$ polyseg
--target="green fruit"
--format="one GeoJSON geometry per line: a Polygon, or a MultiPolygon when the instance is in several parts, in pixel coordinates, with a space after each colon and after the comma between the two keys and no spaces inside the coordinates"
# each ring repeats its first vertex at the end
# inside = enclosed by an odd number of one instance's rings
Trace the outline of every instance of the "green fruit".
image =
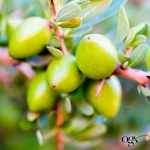
{"type": "Polygon", "coordinates": [[[70,55],[64,55],[62,58],[58,59],[54,58],[48,67],[47,72],[47,80],[51,88],[56,91],[60,93],[68,93],[74,90],[80,85],[82,78],[82,76],[77,67],[75,57],[70,55]]]}
{"type": "Polygon", "coordinates": [[[106,80],[99,95],[97,99],[96,98],[96,90],[99,83],[99,81],[92,81],[88,86],[85,93],[87,99],[93,106],[97,111],[105,116],[110,118],[114,117],[117,113],[120,106],[121,101],[122,97],[122,89],[119,81],[116,76],[111,76],[110,79],[106,80]]]}
{"type": "Polygon", "coordinates": [[[20,116],[20,111],[19,109],[12,100],[10,100],[5,97],[0,97],[0,126],[1,130],[6,129],[7,131],[12,129],[17,126],[20,116]]]}
{"type": "Polygon", "coordinates": [[[14,19],[16,20],[12,19],[9,19],[7,22],[7,28],[6,26],[7,36],[8,40],[9,40],[13,32],[19,24],[22,24],[20,23],[24,20],[20,19],[14,19]]]}
{"type": "Polygon", "coordinates": [[[56,100],[56,96],[57,96],[55,92],[50,89],[46,81],[46,75],[45,73],[41,73],[37,75],[32,81],[29,87],[27,94],[27,101],[30,112],[31,111],[35,112],[47,110],[53,109],[52,108],[54,105],[56,100]]]}
{"type": "Polygon", "coordinates": [[[27,58],[37,54],[40,52],[41,52],[45,45],[47,45],[51,35],[47,20],[44,19],[39,17],[32,17],[23,21],[15,30],[11,36],[9,43],[9,54],[14,58],[27,58]]]}
{"type": "Polygon", "coordinates": [[[77,64],[82,73],[86,75],[88,77],[92,79],[99,79],[108,77],[112,74],[116,67],[117,63],[117,52],[114,46],[111,41],[107,38],[99,34],[89,34],[91,35],[86,35],[80,42],[77,48],[76,53],[77,64]]]}

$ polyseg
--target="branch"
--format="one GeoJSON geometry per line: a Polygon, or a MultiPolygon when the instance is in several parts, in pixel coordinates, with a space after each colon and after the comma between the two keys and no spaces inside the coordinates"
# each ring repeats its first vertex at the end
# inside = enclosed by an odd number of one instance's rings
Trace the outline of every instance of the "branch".
{"type": "MultiPolygon", "coordinates": [[[[61,27],[56,27],[58,28],[54,28],[54,30],[58,39],[60,40],[61,46],[60,45],[61,51],[65,54],[69,53],[68,52],[63,38],[63,33],[60,28],[61,27]]],[[[57,9],[56,6],[56,0],[51,0],[51,7],[53,15],[53,21],[56,22],[57,9]]]]}
{"type": "Polygon", "coordinates": [[[34,71],[30,65],[26,63],[22,63],[18,60],[16,60],[12,58],[9,56],[7,48],[4,48],[0,47],[0,64],[8,66],[12,66],[16,67],[16,69],[28,79],[30,80],[35,76],[35,72],[34,71]]]}
{"type": "Polygon", "coordinates": [[[14,65],[19,63],[19,61],[14,59],[9,56],[7,48],[1,47],[0,48],[0,64],[2,64],[7,66],[14,65]]]}
{"type": "Polygon", "coordinates": [[[132,80],[135,81],[141,85],[145,86],[146,84],[150,83],[150,78],[149,80],[150,76],[150,72],[146,72],[141,70],[129,68],[125,69],[120,65],[115,69],[115,70],[113,74],[119,76],[121,76],[132,80]]]}
{"type": "Polygon", "coordinates": [[[57,131],[56,135],[57,141],[57,150],[63,150],[64,148],[64,139],[63,134],[60,128],[60,125],[63,123],[64,117],[61,110],[60,103],[58,102],[56,109],[57,117],[56,121],[57,131]]]}
{"type": "Polygon", "coordinates": [[[125,55],[129,57],[130,57],[132,50],[132,48],[130,47],[126,49],[125,55]]]}
{"type": "Polygon", "coordinates": [[[16,68],[20,73],[24,75],[27,79],[32,80],[35,75],[35,73],[31,66],[29,64],[25,63],[21,63],[17,65],[16,68]]]}

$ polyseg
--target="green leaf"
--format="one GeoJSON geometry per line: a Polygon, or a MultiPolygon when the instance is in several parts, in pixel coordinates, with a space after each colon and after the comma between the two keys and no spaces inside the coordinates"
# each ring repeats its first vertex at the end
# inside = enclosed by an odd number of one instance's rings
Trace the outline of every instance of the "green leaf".
{"type": "Polygon", "coordinates": [[[59,39],[57,37],[53,36],[53,38],[52,36],[49,42],[50,45],[57,48],[61,46],[59,39]]]}
{"type": "Polygon", "coordinates": [[[98,137],[99,136],[103,134],[107,131],[107,127],[103,124],[94,124],[91,126],[83,132],[78,134],[79,135],[74,136],[75,139],[82,140],[87,140],[98,137]]]}
{"type": "Polygon", "coordinates": [[[148,97],[150,96],[150,89],[148,87],[144,87],[139,85],[137,88],[142,92],[142,94],[148,97]]]}
{"type": "MultiPolygon", "coordinates": [[[[104,12],[99,14],[92,19],[85,22],[82,22],[82,24],[79,28],[75,28],[72,33],[72,35],[67,35],[67,37],[76,37],[73,39],[73,43],[75,47],[76,45],[77,44],[78,44],[81,38],[79,38],[79,36],[83,36],[82,32],[83,33],[86,30],[90,28],[92,28],[93,25],[98,23],[106,19],[111,16],[117,11],[120,6],[125,4],[128,1],[126,0],[113,0],[110,5],[104,12]]],[[[85,34],[87,34],[86,32],[85,34]]]]}
{"type": "Polygon", "coordinates": [[[98,16],[106,10],[110,5],[112,1],[113,0],[103,0],[99,1],[91,1],[91,2],[87,7],[83,9],[79,15],[79,18],[80,16],[83,20],[83,22],[86,22],[92,19],[93,19],[98,16]]]}
{"type": "Polygon", "coordinates": [[[142,23],[140,24],[136,26],[135,25],[136,30],[136,34],[140,32],[145,26],[145,23],[142,23]]]}
{"type": "Polygon", "coordinates": [[[91,125],[92,121],[91,123],[91,119],[90,121],[89,118],[82,117],[78,115],[77,116],[73,116],[72,119],[71,117],[69,121],[68,119],[66,124],[62,126],[63,131],[68,134],[71,135],[77,134],[81,132],[87,128],[87,127],[91,125]]]}
{"type": "Polygon", "coordinates": [[[82,19],[78,17],[74,17],[76,18],[73,18],[64,22],[58,23],[58,25],[64,28],[75,28],[81,25],[82,21],[82,19]]]}
{"type": "Polygon", "coordinates": [[[84,115],[89,116],[93,115],[94,114],[94,110],[92,106],[87,103],[84,102],[79,105],[78,106],[79,111],[84,115]]]}
{"type": "Polygon", "coordinates": [[[40,0],[36,0],[34,1],[35,13],[36,16],[44,17],[44,10],[42,4],[40,0]]]}
{"type": "Polygon", "coordinates": [[[77,3],[80,5],[81,9],[83,9],[90,4],[90,1],[85,1],[81,3],[77,3]]]}
{"type": "Polygon", "coordinates": [[[149,28],[148,24],[145,24],[144,28],[138,33],[144,35],[147,37],[149,33],[149,28]]]}
{"type": "Polygon", "coordinates": [[[57,28],[58,27],[56,23],[51,20],[49,20],[50,24],[53,28],[57,28]]]}
{"type": "Polygon", "coordinates": [[[101,147],[102,143],[103,145],[103,140],[99,138],[98,138],[91,140],[78,140],[73,138],[67,137],[66,136],[66,141],[69,143],[71,143],[71,146],[77,148],[73,150],[80,150],[82,146],[82,149],[86,150],[89,149],[87,150],[91,149],[90,150],[94,148],[94,150],[96,146],[97,148],[101,147]]]}
{"type": "Polygon", "coordinates": [[[118,53],[118,60],[119,60],[121,64],[123,64],[128,61],[129,61],[130,58],[126,56],[125,55],[125,54],[120,51],[118,53]]]}
{"type": "Polygon", "coordinates": [[[124,39],[127,35],[129,28],[129,23],[125,10],[123,6],[121,6],[118,12],[118,18],[117,33],[117,44],[120,44],[124,39]]]}
{"type": "Polygon", "coordinates": [[[142,35],[137,35],[134,40],[130,45],[133,47],[136,47],[140,45],[145,43],[147,39],[146,36],[142,35]]]}
{"type": "Polygon", "coordinates": [[[78,4],[74,3],[71,3],[64,5],[59,11],[56,17],[56,19],[58,22],[62,22],[73,18],[77,16],[79,14],[81,10],[81,8],[78,4]]]}
{"type": "Polygon", "coordinates": [[[64,107],[66,111],[66,112],[70,113],[72,108],[70,99],[67,97],[65,98],[64,107]]]}
{"type": "Polygon", "coordinates": [[[60,50],[50,46],[48,46],[46,47],[51,54],[57,58],[61,58],[63,55],[63,54],[60,50]]]}
{"type": "Polygon", "coordinates": [[[146,65],[147,67],[149,71],[150,69],[150,50],[149,50],[146,57],[146,65]]]}
{"type": "Polygon", "coordinates": [[[56,111],[51,111],[49,114],[48,118],[49,122],[49,126],[51,130],[52,129],[55,128],[56,124],[56,118],[57,116],[56,111]]]}
{"type": "MultiPolygon", "coordinates": [[[[83,3],[87,2],[88,1],[90,0],[75,0],[74,2],[80,5],[83,3]]],[[[72,0],[70,0],[70,1],[71,1],[72,0]]]]}
{"type": "Polygon", "coordinates": [[[128,47],[131,42],[132,44],[132,42],[134,39],[136,35],[136,27],[135,29],[134,27],[130,29],[125,40],[125,46],[128,47]]]}
{"type": "Polygon", "coordinates": [[[149,47],[145,44],[143,44],[141,45],[134,49],[135,50],[131,53],[131,57],[129,62],[128,67],[132,67],[137,65],[143,62],[145,59],[149,50],[149,47]]]}

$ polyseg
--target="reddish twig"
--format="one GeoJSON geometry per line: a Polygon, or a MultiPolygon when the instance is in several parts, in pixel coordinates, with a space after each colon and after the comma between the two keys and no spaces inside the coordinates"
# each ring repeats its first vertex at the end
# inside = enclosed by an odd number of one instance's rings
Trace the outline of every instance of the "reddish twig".
{"type": "Polygon", "coordinates": [[[60,128],[60,125],[63,123],[64,117],[61,110],[60,103],[58,103],[56,109],[57,117],[56,121],[57,131],[56,135],[57,141],[57,150],[63,150],[64,148],[64,137],[60,128]]]}
{"type": "Polygon", "coordinates": [[[125,55],[129,57],[130,57],[132,50],[132,48],[130,47],[126,49],[125,55]]]}
{"type": "Polygon", "coordinates": [[[12,66],[11,65],[16,67],[16,69],[28,79],[30,80],[31,79],[35,76],[35,72],[34,71],[30,65],[26,63],[22,63],[19,61],[14,59],[9,56],[7,48],[0,48],[0,64],[8,66],[12,66]]]}
{"type": "MultiPolygon", "coordinates": [[[[61,51],[65,54],[69,53],[68,52],[63,38],[63,34],[60,28],[61,27],[56,27],[58,28],[54,28],[57,38],[60,40],[61,46],[60,45],[61,51]]],[[[55,23],[56,19],[57,12],[56,1],[55,0],[51,0],[51,7],[53,14],[53,20],[55,23]]]]}
{"type": "Polygon", "coordinates": [[[29,64],[25,63],[20,63],[20,64],[16,66],[16,69],[27,78],[27,79],[32,80],[35,75],[35,72],[34,71],[29,64]]]}
{"type": "Polygon", "coordinates": [[[53,14],[53,20],[56,21],[57,10],[56,5],[56,1],[55,0],[51,0],[51,7],[53,14]]]}
{"type": "Polygon", "coordinates": [[[8,53],[8,49],[5,47],[0,47],[0,64],[7,65],[8,66],[13,65],[19,63],[19,61],[14,59],[10,57],[8,53]]]}
{"type": "Polygon", "coordinates": [[[99,83],[96,90],[96,99],[97,99],[100,93],[105,81],[105,79],[101,79],[99,82],[99,83]]]}
{"type": "MultiPolygon", "coordinates": [[[[63,150],[64,148],[64,139],[61,129],[59,127],[62,123],[64,119],[64,115],[63,117],[60,106],[60,102],[59,104],[58,102],[56,110],[57,114],[56,127],[57,125],[57,136],[56,134],[57,142],[57,150],[63,150]]],[[[61,51],[65,54],[68,53],[63,37],[63,34],[60,28],[58,27],[56,28],[54,28],[55,33],[61,44],[60,49],[61,47],[61,51]]],[[[56,2],[55,0],[51,0],[51,7],[53,15],[53,20],[55,23],[56,19],[57,11],[56,2]]]]}
{"type": "Polygon", "coordinates": [[[145,86],[143,85],[150,83],[150,78],[149,80],[150,76],[150,72],[146,72],[141,70],[129,68],[125,69],[120,65],[115,69],[115,70],[113,74],[119,76],[121,76],[132,80],[135,81],[141,85],[145,86]]]}

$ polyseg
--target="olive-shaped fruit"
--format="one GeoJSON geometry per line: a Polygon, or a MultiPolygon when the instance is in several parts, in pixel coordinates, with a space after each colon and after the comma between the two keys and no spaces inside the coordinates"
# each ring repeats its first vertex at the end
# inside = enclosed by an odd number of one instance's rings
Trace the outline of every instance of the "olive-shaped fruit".
{"type": "Polygon", "coordinates": [[[17,106],[12,100],[8,99],[5,97],[0,97],[0,126],[1,132],[5,129],[7,131],[12,129],[17,126],[20,116],[20,110],[18,106],[17,108],[17,106]]]}
{"type": "Polygon", "coordinates": [[[48,45],[49,38],[50,40],[51,33],[49,28],[48,21],[42,18],[38,17],[31,17],[29,18],[24,20],[15,30],[11,36],[10,40],[9,41],[9,53],[13,58],[17,58],[19,59],[23,58],[27,58],[37,54],[42,51],[42,50],[47,43],[48,45]]]}
{"type": "Polygon", "coordinates": [[[88,86],[85,92],[86,98],[93,106],[97,111],[98,112],[109,118],[110,118],[114,117],[117,113],[120,107],[122,96],[122,90],[121,85],[117,77],[116,76],[112,76],[107,80],[106,80],[99,95],[97,99],[96,98],[96,90],[99,83],[99,81],[92,81],[88,86]]]}
{"type": "Polygon", "coordinates": [[[82,39],[77,47],[76,52],[76,56],[77,64],[82,73],[89,78],[94,79],[99,79],[108,77],[112,74],[116,67],[118,61],[117,56],[117,52],[112,42],[107,38],[102,35],[98,34],[89,34],[91,35],[87,35],[82,39]]]}
{"type": "Polygon", "coordinates": [[[43,72],[39,74],[31,81],[27,94],[27,103],[30,111],[36,112],[41,111],[50,110],[54,105],[56,101],[57,94],[52,90],[49,87],[46,81],[46,74],[47,73],[43,72]]]}
{"type": "Polygon", "coordinates": [[[47,72],[47,80],[49,84],[50,87],[54,90],[60,93],[68,93],[76,89],[80,84],[82,79],[82,75],[78,69],[76,64],[76,60],[74,56],[70,55],[65,55],[59,59],[56,58],[52,60],[48,67],[47,72]]]}
{"type": "Polygon", "coordinates": [[[23,20],[24,19],[9,19],[7,22],[6,30],[7,34],[8,41],[9,40],[13,32],[16,28],[18,25],[19,27],[19,23],[20,25],[23,20]]]}

